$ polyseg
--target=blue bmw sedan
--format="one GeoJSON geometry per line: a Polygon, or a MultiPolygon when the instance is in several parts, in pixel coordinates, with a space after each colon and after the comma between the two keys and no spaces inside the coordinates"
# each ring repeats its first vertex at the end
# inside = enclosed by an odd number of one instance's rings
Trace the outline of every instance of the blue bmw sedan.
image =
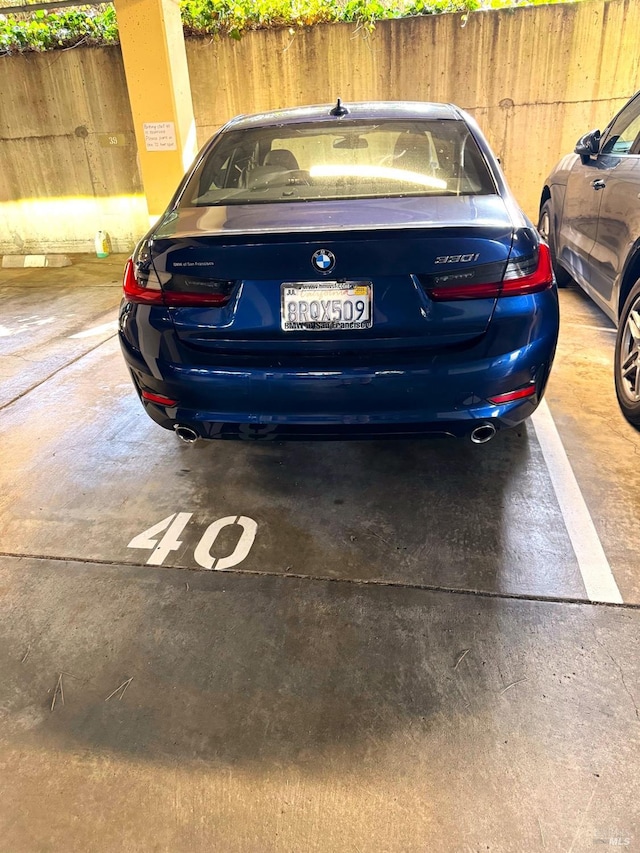
{"type": "Polygon", "coordinates": [[[232,120],[205,145],[160,220],[141,241],[126,266],[119,322],[120,343],[136,390],[149,417],[184,440],[239,438],[362,438],[437,434],[469,437],[477,444],[490,440],[499,429],[517,425],[533,413],[544,392],[554,356],[559,322],[557,295],[548,248],[518,206],[483,135],[472,119],[453,105],[385,102],[344,105],[286,109],[232,120]]]}

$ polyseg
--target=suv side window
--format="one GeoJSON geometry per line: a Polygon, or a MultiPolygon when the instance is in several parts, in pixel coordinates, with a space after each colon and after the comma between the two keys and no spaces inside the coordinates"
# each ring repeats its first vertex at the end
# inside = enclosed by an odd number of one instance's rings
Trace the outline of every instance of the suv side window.
{"type": "Polygon", "coordinates": [[[601,154],[626,155],[631,152],[640,131],[640,98],[636,98],[616,119],[607,137],[601,154]]]}

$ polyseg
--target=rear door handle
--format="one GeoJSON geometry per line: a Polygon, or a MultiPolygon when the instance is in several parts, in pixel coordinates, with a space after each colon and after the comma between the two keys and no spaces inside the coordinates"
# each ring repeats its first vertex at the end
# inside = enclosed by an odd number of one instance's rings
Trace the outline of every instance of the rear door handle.
{"type": "Polygon", "coordinates": [[[592,181],[592,186],[594,190],[600,190],[605,188],[606,184],[604,180],[600,179],[595,179],[597,180],[592,181]]]}

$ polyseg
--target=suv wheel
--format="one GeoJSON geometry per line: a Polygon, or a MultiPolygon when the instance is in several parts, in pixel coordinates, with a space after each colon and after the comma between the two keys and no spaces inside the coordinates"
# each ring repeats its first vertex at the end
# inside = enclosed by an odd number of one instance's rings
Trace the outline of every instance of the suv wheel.
{"type": "Polygon", "coordinates": [[[538,226],[538,230],[549,246],[552,264],[556,280],[559,287],[566,287],[571,281],[571,277],[567,271],[557,263],[555,247],[555,238],[552,227],[553,217],[553,212],[551,200],[547,200],[541,208],[538,226]]]}
{"type": "Polygon", "coordinates": [[[614,373],[616,393],[620,407],[626,419],[636,428],[640,430],[640,279],[634,285],[626,301],[620,316],[616,340],[614,373]]]}

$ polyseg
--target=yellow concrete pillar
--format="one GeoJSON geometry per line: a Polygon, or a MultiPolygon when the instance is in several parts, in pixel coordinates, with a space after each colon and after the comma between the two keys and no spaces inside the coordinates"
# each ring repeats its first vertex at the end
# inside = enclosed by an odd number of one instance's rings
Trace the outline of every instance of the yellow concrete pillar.
{"type": "Polygon", "coordinates": [[[197,153],[195,125],[186,53],[178,0],[115,0],[115,4],[126,77],[136,136],[142,178],[151,220],[155,220],[165,209],[182,176],[197,153]]]}

